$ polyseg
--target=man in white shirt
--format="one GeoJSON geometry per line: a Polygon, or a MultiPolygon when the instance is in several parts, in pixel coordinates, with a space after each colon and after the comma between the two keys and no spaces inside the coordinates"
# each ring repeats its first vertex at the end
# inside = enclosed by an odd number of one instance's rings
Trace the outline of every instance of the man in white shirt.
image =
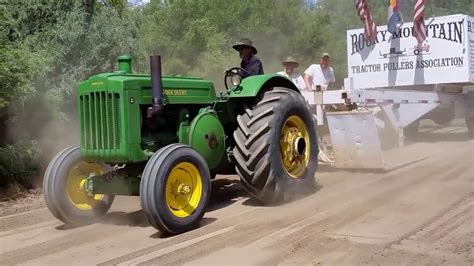
{"type": "Polygon", "coordinates": [[[327,52],[320,55],[320,64],[313,64],[308,67],[304,73],[304,79],[306,86],[312,90],[315,90],[316,86],[320,85],[322,90],[326,90],[330,83],[335,81],[335,76],[333,68],[329,66],[330,62],[330,56],[327,52]]]}
{"type": "Polygon", "coordinates": [[[298,68],[299,64],[297,60],[290,56],[285,59],[282,63],[284,70],[277,73],[278,74],[282,75],[292,80],[293,82],[300,91],[304,90],[306,87],[303,77],[298,73],[295,72],[296,68],[298,68]]]}

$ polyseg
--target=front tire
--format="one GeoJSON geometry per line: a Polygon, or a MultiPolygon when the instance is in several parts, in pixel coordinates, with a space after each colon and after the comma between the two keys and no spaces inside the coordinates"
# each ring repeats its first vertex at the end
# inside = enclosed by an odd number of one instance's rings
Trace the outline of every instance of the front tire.
{"type": "Polygon", "coordinates": [[[104,215],[109,209],[114,199],[114,195],[106,195],[96,194],[93,196],[88,195],[84,187],[85,181],[91,174],[95,175],[99,175],[109,171],[108,165],[93,163],[88,163],[81,159],[80,148],[77,144],[63,150],[55,156],[48,166],[43,181],[43,189],[45,201],[48,208],[56,218],[67,224],[75,225],[75,226],[88,224],[93,222],[104,215]]]}
{"type": "Polygon", "coordinates": [[[316,132],[312,115],[306,102],[300,94],[287,88],[274,88],[273,90],[265,92],[262,100],[252,107],[246,108],[245,112],[237,117],[238,128],[234,133],[235,145],[233,152],[235,158],[236,170],[240,177],[244,188],[252,197],[265,204],[275,203],[289,199],[299,194],[305,193],[314,188],[314,177],[317,167],[318,149],[316,132]]]}
{"type": "Polygon", "coordinates": [[[160,230],[172,234],[179,234],[197,227],[205,212],[209,200],[211,188],[210,173],[206,162],[200,154],[189,146],[181,144],[171,144],[160,149],[151,157],[147,163],[143,172],[140,187],[140,196],[142,203],[142,207],[147,218],[151,225],[160,230]]]}

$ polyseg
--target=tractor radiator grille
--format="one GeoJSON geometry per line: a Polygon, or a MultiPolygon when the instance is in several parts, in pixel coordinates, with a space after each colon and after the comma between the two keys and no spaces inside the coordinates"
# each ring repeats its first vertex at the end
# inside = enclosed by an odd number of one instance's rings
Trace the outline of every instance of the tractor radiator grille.
{"type": "Polygon", "coordinates": [[[91,92],[80,96],[80,102],[79,106],[81,121],[81,145],[88,150],[115,150],[120,149],[121,144],[120,133],[120,95],[117,93],[110,93],[102,91],[97,92],[91,92]]]}

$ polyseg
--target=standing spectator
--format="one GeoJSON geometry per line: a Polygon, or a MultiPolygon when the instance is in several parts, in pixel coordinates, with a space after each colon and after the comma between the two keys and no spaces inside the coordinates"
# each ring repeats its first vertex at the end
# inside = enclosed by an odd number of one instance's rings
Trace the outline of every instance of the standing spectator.
{"type": "Polygon", "coordinates": [[[335,76],[333,68],[330,65],[330,56],[327,52],[320,55],[320,64],[313,64],[308,67],[304,73],[304,80],[307,87],[311,90],[315,90],[316,86],[319,85],[321,86],[322,90],[326,90],[331,82],[335,82],[335,76]]]}
{"type": "Polygon", "coordinates": [[[299,67],[299,62],[295,59],[293,57],[289,56],[282,63],[284,70],[277,73],[278,74],[282,75],[292,80],[296,87],[301,91],[305,90],[306,86],[303,77],[298,73],[294,71],[299,67]]]}

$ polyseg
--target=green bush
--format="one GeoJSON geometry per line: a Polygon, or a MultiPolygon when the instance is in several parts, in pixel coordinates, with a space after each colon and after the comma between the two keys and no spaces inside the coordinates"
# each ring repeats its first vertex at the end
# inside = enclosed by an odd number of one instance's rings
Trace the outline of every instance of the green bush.
{"type": "Polygon", "coordinates": [[[24,140],[23,141],[19,141],[12,145],[0,146],[0,186],[5,187],[11,183],[17,183],[28,188],[32,186],[33,177],[37,174],[37,170],[33,165],[33,161],[35,161],[39,155],[36,143],[34,141],[24,140]]]}

